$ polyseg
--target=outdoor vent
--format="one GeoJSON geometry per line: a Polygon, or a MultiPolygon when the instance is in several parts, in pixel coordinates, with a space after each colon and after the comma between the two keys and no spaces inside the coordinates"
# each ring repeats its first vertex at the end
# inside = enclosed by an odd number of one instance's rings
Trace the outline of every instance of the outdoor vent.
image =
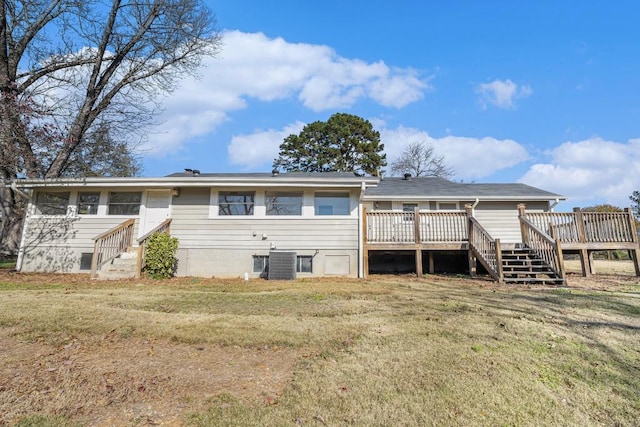
{"type": "Polygon", "coordinates": [[[412,175],[409,173],[405,173],[404,176],[404,178],[402,179],[406,180],[410,180],[412,175]]]}
{"type": "Polygon", "coordinates": [[[193,177],[194,176],[199,176],[200,174],[200,170],[196,169],[184,168],[185,173],[191,173],[193,177]]]}
{"type": "Polygon", "coordinates": [[[296,260],[297,256],[296,252],[282,251],[269,251],[269,263],[268,280],[296,280],[296,260]]]}
{"type": "Polygon", "coordinates": [[[279,170],[277,169],[273,169],[272,172],[272,176],[277,176],[279,174],[279,170]]]}

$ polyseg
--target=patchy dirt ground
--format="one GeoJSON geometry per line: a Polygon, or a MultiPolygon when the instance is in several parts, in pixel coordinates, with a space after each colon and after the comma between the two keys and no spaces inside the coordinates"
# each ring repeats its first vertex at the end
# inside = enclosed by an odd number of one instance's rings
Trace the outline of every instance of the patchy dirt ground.
{"type": "Polygon", "coordinates": [[[109,335],[88,340],[76,340],[59,348],[37,343],[26,343],[12,337],[12,330],[0,329],[0,395],[3,401],[0,405],[0,425],[11,422],[24,415],[21,411],[28,407],[31,414],[40,413],[65,415],[94,426],[149,425],[181,425],[185,414],[202,409],[208,398],[225,391],[242,398],[260,400],[275,399],[289,380],[297,359],[304,356],[288,349],[276,348],[263,348],[249,349],[214,346],[193,346],[163,342],[143,341],[133,338],[125,339],[109,335]]]}
{"type": "MultiPolygon", "coordinates": [[[[144,340],[134,337],[124,338],[114,333],[85,339],[76,339],[64,346],[54,347],[40,342],[30,343],[16,338],[16,330],[0,327],[0,425],[9,425],[24,415],[25,407],[32,413],[64,415],[92,426],[151,425],[181,426],[186,414],[204,410],[210,397],[226,392],[232,393],[241,398],[266,404],[276,399],[292,377],[296,363],[310,354],[286,348],[245,348],[207,345],[203,346],[144,340]]],[[[612,290],[638,283],[632,267],[616,263],[611,265],[600,263],[597,267],[603,273],[586,280],[575,271],[568,276],[568,287],[607,290],[612,290]]],[[[21,275],[0,271],[0,282],[17,283],[81,284],[87,281],[87,275],[21,275]]],[[[448,277],[444,280],[470,280],[448,277]]]]}

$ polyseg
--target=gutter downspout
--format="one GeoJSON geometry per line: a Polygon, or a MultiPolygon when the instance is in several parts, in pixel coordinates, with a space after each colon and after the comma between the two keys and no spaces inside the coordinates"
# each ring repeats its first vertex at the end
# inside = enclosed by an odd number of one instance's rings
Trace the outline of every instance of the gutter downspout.
{"type": "Polygon", "coordinates": [[[365,190],[366,190],[366,184],[363,180],[361,183],[361,192],[359,197],[358,208],[358,278],[364,278],[363,252],[363,235],[362,230],[364,222],[363,215],[363,209],[362,202],[365,190]]]}
{"type": "Polygon", "coordinates": [[[471,210],[472,214],[475,214],[475,209],[479,203],[480,202],[479,198],[476,198],[474,202],[471,207],[471,210]]]}
{"type": "Polygon", "coordinates": [[[549,211],[552,212],[553,212],[554,207],[558,205],[560,200],[557,198],[553,201],[552,205],[551,202],[549,206],[549,211]]]}

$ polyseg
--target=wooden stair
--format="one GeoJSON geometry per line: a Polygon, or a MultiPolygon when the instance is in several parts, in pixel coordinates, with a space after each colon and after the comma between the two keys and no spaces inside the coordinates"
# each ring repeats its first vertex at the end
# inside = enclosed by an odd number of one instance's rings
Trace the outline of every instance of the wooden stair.
{"type": "Polygon", "coordinates": [[[566,281],[557,275],[550,267],[529,248],[502,249],[502,265],[505,284],[533,284],[564,285],[566,281]]]}

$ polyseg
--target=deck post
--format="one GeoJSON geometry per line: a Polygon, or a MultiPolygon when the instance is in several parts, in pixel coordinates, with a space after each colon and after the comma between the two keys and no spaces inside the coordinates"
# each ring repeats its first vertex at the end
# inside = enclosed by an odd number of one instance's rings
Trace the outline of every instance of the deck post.
{"type": "Polygon", "coordinates": [[[423,275],[422,254],[422,250],[420,248],[416,248],[415,254],[416,270],[416,274],[418,278],[421,278],[423,275]]]}
{"type": "MultiPolygon", "coordinates": [[[[519,219],[525,217],[526,217],[526,205],[522,203],[518,204],[517,203],[518,217],[519,219]]],[[[526,236],[526,229],[522,221],[519,221],[520,225],[521,237],[522,242],[526,245],[528,244],[528,240],[526,236]]]]}
{"type": "Polygon", "coordinates": [[[473,204],[465,204],[465,208],[467,220],[467,224],[468,234],[467,238],[469,243],[468,251],[468,255],[469,275],[474,278],[476,275],[477,261],[473,253],[472,246],[472,235],[473,225],[471,219],[473,216],[473,204]]]}
{"type": "Polygon", "coordinates": [[[632,236],[632,242],[636,244],[636,248],[630,250],[630,257],[633,261],[636,273],[636,276],[640,276],[640,264],[639,266],[640,258],[640,248],[638,238],[638,234],[634,215],[633,214],[633,210],[630,208],[626,208],[625,211],[627,212],[629,220],[629,224],[632,236]]]}
{"type": "Polygon", "coordinates": [[[362,236],[361,238],[363,243],[362,248],[362,276],[364,279],[368,279],[369,269],[369,252],[368,247],[367,224],[367,208],[363,206],[362,211],[362,236]]]}
{"type": "Polygon", "coordinates": [[[433,251],[428,251],[428,268],[429,274],[433,274],[435,273],[434,256],[433,251]]]}
{"type": "Polygon", "coordinates": [[[576,216],[576,222],[578,233],[579,240],[582,244],[587,242],[586,236],[585,223],[584,225],[583,215],[579,207],[575,207],[574,206],[573,211],[576,216]]]}
{"type": "Polygon", "coordinates": [[[414,241],[417,245],[421,244],[421,239],[420,218],[420,212],[419,207],[415,207],[414,210],[414,241]]]}
{"type": "Polygon", "coordinates": [[[587,249],[580,249],[579,253],[580,255],[581,264],[582,272],[583,277],[591,277],[591,266],[589,260],[589,254],[587,249]]]}

